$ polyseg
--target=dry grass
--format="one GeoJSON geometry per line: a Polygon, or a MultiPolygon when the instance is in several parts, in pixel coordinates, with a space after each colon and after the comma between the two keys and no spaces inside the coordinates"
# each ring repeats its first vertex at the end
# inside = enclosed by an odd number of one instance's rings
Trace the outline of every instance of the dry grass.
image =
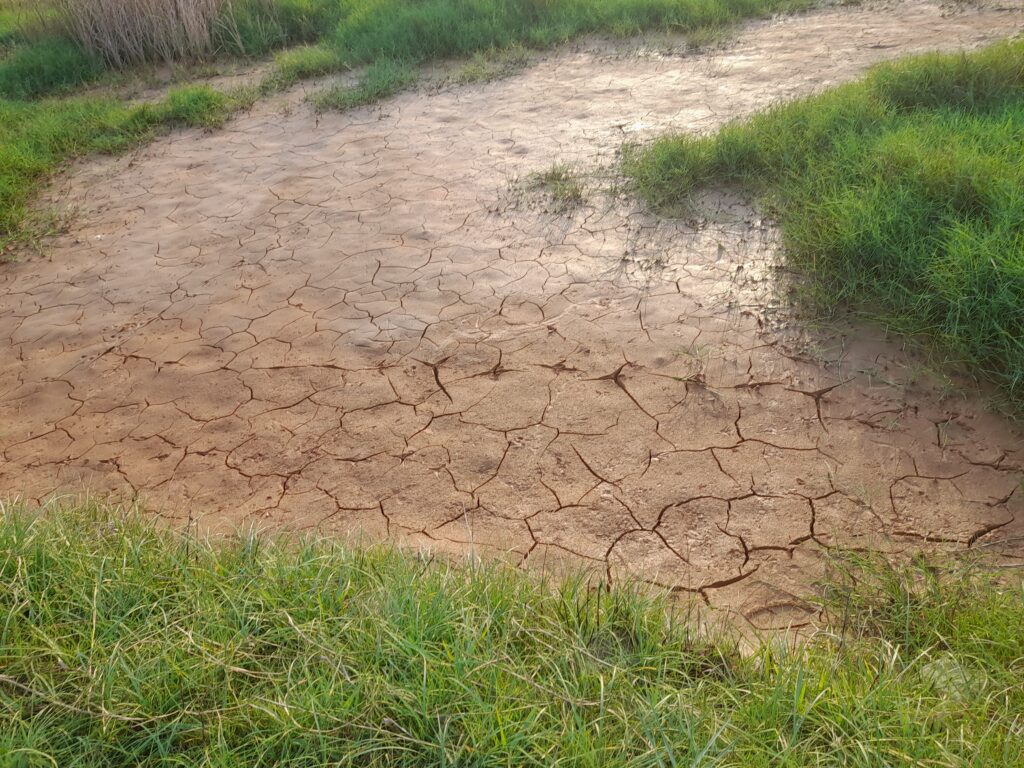
{"type": "Polygon", "coordinates": [[[85,48],[101,56],[111,65],[118,67],[150,60],[173,61],[200,56],[209,51],[215,27],[226,0],[55,0],[61,19],[75,39],[85,48]]]}
{"type": "Polygon", "coordinates": [[[583,204],[585,200],[584,187],[578,173],[568,165],[563,163],[559,163],[546,170],[533,175],[531,183],[534,188],[543,189],[550,195],[551,201],[549,209],[551,213],[562,214],[571,211],[583,204]]]}

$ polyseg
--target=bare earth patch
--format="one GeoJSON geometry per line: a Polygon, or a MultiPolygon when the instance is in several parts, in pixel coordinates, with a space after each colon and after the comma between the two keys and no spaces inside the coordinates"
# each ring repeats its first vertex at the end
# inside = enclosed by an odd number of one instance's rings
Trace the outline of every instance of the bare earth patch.
{"type": "Polygon", "coordinates": [[[130,158],[91,161],[68,180],[60,198],[80,208],[80,226],[54,243],[50,255],[0,267],[0,493],[38,501],[65,491],[136,495],[169,519],[221,530],[244,525],[390,537],[407,544],[508,557],[531,567],[583,562],[698,593],[713,605],[734,608],[757,626],[802,620],[810,610],[801,597],[821,568],[821,550],[835,544],[903,549],[983,546],[1013,559],[1024,554],[1024,442],[1018,429],[985,411],[982,399],[946,393],[918,370],[912,357],[881,340],[811,336],[778,308],[774,230],[740,201],[710,200],[700,221],[658,221],[599,177],[621,144],[674,129],[705,131],[773,102],[853,78],[877,61],[927,49],[968,47],[1012,34],[1024,23],[1020,8],[903,3],[835,9],[747,27],[726,50],[686,55],[580,46],[505,80],[429,93],[409,93],[372,108],[317,115],[294,94],[292,109],[264,103],[216,133],[178,132],[130,158]],[[546,206],[528,181],[558,164],[578,170],[583,190],[576,206],[546,206]]]}

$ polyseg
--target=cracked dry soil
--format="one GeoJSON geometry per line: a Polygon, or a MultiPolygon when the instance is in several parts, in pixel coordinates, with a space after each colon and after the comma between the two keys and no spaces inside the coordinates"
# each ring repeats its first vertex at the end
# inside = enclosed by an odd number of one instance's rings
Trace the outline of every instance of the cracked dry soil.
{"type": "Polygon", "coordinates": [[[625,196],[591,187],[579,209],[551,214],[522,179],[559,161],[587,171],[609,167],[624,140],[642,140],[669,130],[709,131],[732,117],[856,76],[876,61],[919,50],[973,46],[1020,30],[1021,8],[904,3],[836,9],[747,26],[726,50],[684,55],[583,43],[507,80],[433,93],[408,93],[372,108],[317,116],[296,94],[259,106],[218,132],[179,132],[128,158],[89,161],[64,183],[60,199],[80,207],[77,230],[54,241],[51,254],[0,267],[0,493],[37,502],[66,491],[137,496],[162,517],[216,530],[245,525],[363,535],[508,558],[527,566],[591,563],[615,578],[626,571],[739,612],[757,627],[797,622],[810,615],[805,596],[829,546],[986,548],[1010,559],[1024,554],[1024,447],[1020,432],[970,397],[950,396],[920,374],[912,356],[860,329],[852,336],[812,334],[784,312],[774,271],[776,232],[741,203],[721,198],[696,222],[658,220],[625,196]]]}

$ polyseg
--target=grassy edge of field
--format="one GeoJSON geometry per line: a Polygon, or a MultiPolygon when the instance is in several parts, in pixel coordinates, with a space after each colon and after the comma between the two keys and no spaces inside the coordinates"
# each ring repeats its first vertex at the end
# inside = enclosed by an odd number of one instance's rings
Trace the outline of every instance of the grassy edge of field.
{"type": "Polygon", "coordinates": [[[160,102],[134,105],[107,98],[35,102],[0,102],[0,179],[0,259],[8,252],[37,240],[53,231],[53,211],[33,210],[31,201],[47,180],[73,160],[95,153],[115,154],[139,147],[171,129],[187,127],[212,129],[220,126],[235,111],[251,104],[256,95],[245,90],[227,93],[202,85],[174,87],[160,102]]]}
{"type": "Polygon", "coordinates": [[[625,147],[623,167],[634,188],[653,210],[672,217],[686,211],[701,191],[720,186],[736,187],[751,193],[781,226],[786,262],[801,276],[797,297],[824,317],[840,311],[862,315],[907,338],[922,342],[937,368],[959,367],[1002,388],[992,404],[1014,413],[1024,405],[1024,236],[1024,209],[1024,40],[1008,40],[971,53],[919,55],[876,66],[863,79],[726,124],[709,136],[668,136],[645,146],[625,147]]]}
{"type": "Polygon", "coordinates": [[[582,575],[558,582],[495,563],[455,562],[385,547],[344,546],[330,539],[253,537],[206,540],[161,529],[130,509],[89,502],[35,513],[4,507],[0,521],[0,758],[1,766],[274,765],[368,764],[383,765],[764,766],[1019,765],[1024,756],[1019,715],[1024,705],[1024,586],[1016,576],[994,575],[975,563],[918,560],[897,566],[873,556],[836,556],[823,596],[831,630],[803,640],[769,635],[745,654],[729,634],[700,628],[667,596],[634,584],[607,585],[582,575]]]}

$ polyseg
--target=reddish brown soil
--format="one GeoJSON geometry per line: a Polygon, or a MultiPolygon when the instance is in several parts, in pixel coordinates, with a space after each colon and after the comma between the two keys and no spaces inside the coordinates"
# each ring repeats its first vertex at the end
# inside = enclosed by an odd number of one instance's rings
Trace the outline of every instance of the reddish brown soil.
{"type": "Polygon", "coordinates": [[[827,546],[979,547],[1019,556],[1024,523],[1022,434],[969,395],[941,389],[907,354],[866,332],[811,334],[780,309],[772,268],[775,232],[738,201],[709,200],[698,222],[659,221],[608,188],[608,169],[620,144],[672,129],[707,130],[773,102],[854,77],[874,62],[921,49],[969,47],[1021,29],[1021,10],[906,3],[832,10],[748,27],[727,50],[697,55],[581,46],[498,83],[401,96],[374,108],[319,116],[297,99],[262,105],[221,131],[177,133],[130,158],[89,162],[67,182],[67,200],[81,209],[75,232],[54,242],[51,254],[0,268],[0,493],[38,501],[67,491],[137,495],[164,517],[218,529],[250,524],[382,537],[449,550],[499,554],[528,565],[582,562],[698,593],[761,624],[799,619],[808,608],[801,600],[827,546]],[[528,178],[556,162],[567,162],[587,175],[586,201],[561,213],[528,178]]]}

